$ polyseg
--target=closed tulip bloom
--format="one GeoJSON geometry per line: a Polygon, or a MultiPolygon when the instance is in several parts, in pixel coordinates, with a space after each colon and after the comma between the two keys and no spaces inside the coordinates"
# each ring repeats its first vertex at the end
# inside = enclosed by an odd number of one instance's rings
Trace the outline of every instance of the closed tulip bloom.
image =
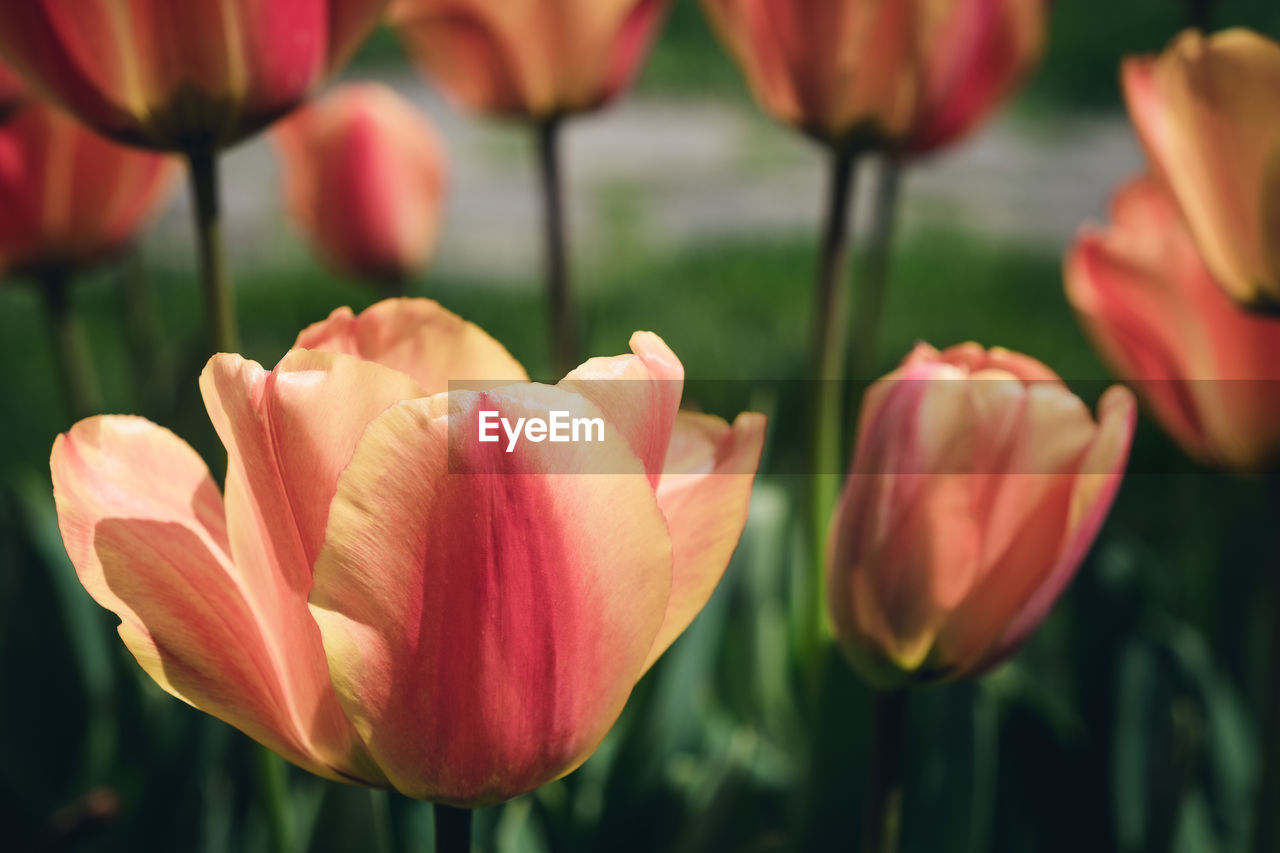
{"type": "Polygon", "coordinates": [[[1168,182],[1205,260],[1221,286],[1237,301],[1252,308],[1275,311],[1280,304],[1280,45],[1256,33],[1240,28],[1206,37],[1195,31],[1183,32],[1160,56],[1131,58],[1123,66],[1123,80],[1130,113],[1158,177],[1168,182]]]}
{"type": "Polygon", "coordinates": [[[1092,340],[1120,378],[1131,382],[1155,417],[1188,454],[1207,465],[1254,473],[1280,459],[1280,321],[1246,312],[1224,293],[1204,263],[1167,188],[1148,176],[1127,184],[1114,198],[1110,229],[1085,228],[1066,263],[1067,293],[1092,340]]]}
{"type": "Polygon", "coordinates": [[[0,51],[17,71],[80,118],[110,136],[147,147],[188,152],[222,148],[252,134],[300,103],[323,79],[346,60],[377,22],[387,0],[188,0],[178,5],[168,0],[138,0],[85,3],[78,0],[27,0],[0,4],[0,51]]]}
{"type": "Polygon", "coordinates": [[[643,62],[669,4],[666,0],[446,0],[393,0],[390,15],[412,55],[456,102],[481,113],[542,119],[596,108],[608,103],[628,85],[643,62]]]}
{"type": "Polygon", "coordinates": [[[1038,61],[1043,52],[1047,11],[1044,0],[713,0],[701,0],[709,19],[742,69],[758,102],[769,113],[831,145],[887,147],[900,153],[921,154],[949,144],[973,128],[1016,88],[1038,61]]]}
{"type": "Polygon", "coordinates": [[[765,425],[760,415],[741,415],[733,426],[711,416],[680,413],[682,366],[653,334],[636,333],[632,355],[588,361],[557,386],[531,384],[507,351],[484,333],[426,300],[389,300],[355,316],[344,308],[301,334],[294,349],[270,372],[236,355],[215,355],[200,380],[206,406],[230,456],[224,496],[194,451],[163,428],[138,418],[102,417],[81,422],[55,443],[51,463],[61,531],[80,579],[92,595],[121,618],[120,635],[148,673],[172,694],[230,723],[282,755],[322,776],[396,789],[413,797],[463,806],[496,803],[562,776],[583,762],[617,718],[635,682],[700,611],[724,570],[744,524],[765,425]],[[478,413],[491,410],[512,422],[551,411],[601,419],[602,443],[480,442],[478,413]],[[481,390],[447,392],[448,380],[465,380],[481,390]]]}
{"type": "Polygon", "coordinates": [[[45,271],[69,271],[89,264],[118,249],[131,240],[164,201],[176,175],[176,163],[169,158],[124,147],[94,133],[61,111],[37,101],[27,101],[8,121],[0,124],[0,215],[0,274],[33,274],[45,271]]]}
{"type": "Polygon", "coordinates": [[[317,251],[332,267],[350,276],[392,283],[401,282],[426,266],[435,246],[439,225],[446,166],[443,145],[428,120],[400,96],[381,84],[354,84],[343,87],[281,123],[273,133],[284,161],[286,208],[317,251]]]}
{"type": "Polygon", "coordinates": [[[1049,369],[1030,357],[968,343],[941,352],[922,344],[893,372],[870,388],[863,404],[855,457],[830,533],[827,570],[830,612],[838,639],[851,662],[876,686],[886,688],[977,675],[1009,657],[1041,622],[1075,572],[1099,530],[1121,480],[1134,427],[1135,404],[1131,393],[1117,385],[1100,400],[1097,420],[1049,369]]]}

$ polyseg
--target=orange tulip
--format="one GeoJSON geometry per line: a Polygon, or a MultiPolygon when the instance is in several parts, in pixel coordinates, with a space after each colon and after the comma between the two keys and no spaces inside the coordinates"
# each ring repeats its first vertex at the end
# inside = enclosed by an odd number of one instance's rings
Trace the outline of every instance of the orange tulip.
{"type": "Polygon", "coordinates": [[[1101,398],[1098,421],[1045,365],[1020,354],[966,344],[942,352],[922,344],[892,373],[873,385],[864,400],[855,458],[830,532],[828,570],[830,611],[838,638],[849,659],[875,685],[886,688],[979,674],[1010,656],[1041,622],[1078,567],[1105,518],[1121,479],[1134,427],[1135,404],[1131,393],[1117,385],[1101,398]]]}
{"type": "Polygon", "coordinates": [[[732,426],[712,416],[679,413],[683,367],[657,336],[637,332],[632,355],[588,361],[557,386],[530,384],[519,364],[492,338],[427,300],[388,300],[355,317],[345,308],[307,330],[273,372],[235,355],[215,355],[201,378],[204,401],[230,456],[224,499],[197,454],[168,431],[139,418],[103,417],[82,421],[55,442],[51,463],[60,528],[81,581],[97,601],[121,617],[120,636],[147,672],[172,694],[230,723],[297,764],[326,777],[389,787],[418,798],[466,806],[499,802],[562,776],[584,762],[616,719],[635,683],[701,609],[721,576],[743,528],[765,428],[761,415],[743,414],[732,426]],[[531,437],[515,446],[478,441],[481,412],[491,411],[510,421],[547,414],[550,409],[601,420],[596,443],[552,443],[531,437]],[[486,382],[483,390],[446,392],[448,379],[486,382]]]}
{"type": "Polygon", "coordinates": [[[1042,0],[701,0],[711,22],[743,70],[758,102],[769,113],[833,146],[886,147],[898,152],[921,154],[949,144],[967,133],[1016,88],[1043,53],[1047,4],[1042,0]]]}
{"type": "Polygon", "coordinates": [[[300,103],[326,76],[345,61],[376,23],[387,0],[188,0],[176,5],[170,0],[138,0],[87,3],[76,0],[27,0],[0,4],[0,51],[22,75],[81,119],[110,136],[147,147],[188,152],[222,148],[252,134],[300,103]]]}
{"type": "Polygon", "coordinates": [[[29,101],[0,127],[0,234],[0,274],[38,274],[44,271],[64,272],[93,262],[127,244],[164,201],[176,175],[176,163],[168,158],[120,146],[96,134],[63,113],[41,102],[29,101]]]}
{"type": "Polygon", "coordinates": [[[281,123],[274,132],[286,169],[287,208],[317,251],[333,268],[353,276],[398,284],[426,265],[436,244],[445,179],[444,147],[430,123],[410,104],[385,86],[374,84],[347,85],[281,123]]]}
{"type": "Polygon", "coordinates": [[[20,80],[13,72],[0,63],[0,121],[4,121],[17,107],[25,97],[25,89],[20,80]]]}
{"type": "Polygon", "coordinates": [[[616,97],[630,82],[641,65],[670,0],[476,0],[393,0],[390,15],[411,53],[453,100],[482,113],[543,119],[598,108],[616,97]]]}
{"type": "Polygon", "coordinates": [[[1158,176],[1169,184],[1204,258],[1220,285],[1238,302],[1254,308],[1276,310],[1280,303],[1280,45],[1249,30],[1233,29],[1207,38],[1194,30],[1183,33],[1159,56],[1128,59],[1123,67],[1124,88],[1132,118],[1158,176]]]}
{"type": "Polygon", "coordinates": [[[1098,349],[1122,379],[1130,381],[1165,429],[1191,456],[1204,463],[1240,471],[1256,471],[1280,458],[1280,321],[1247,313],[1226,296],[1206,267],[1168,190],[1153,178],[1140,178],[1126,185],[1114,198],[1110,230],[1085,229],[1066,263],[1067,294],[1098,349]]]}

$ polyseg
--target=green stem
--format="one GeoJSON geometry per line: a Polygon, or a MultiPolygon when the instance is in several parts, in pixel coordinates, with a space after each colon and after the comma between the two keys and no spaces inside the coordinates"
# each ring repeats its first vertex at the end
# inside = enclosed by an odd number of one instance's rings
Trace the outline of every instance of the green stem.
{"type": "Polygon", "coordinates": [[[256,771],[261,803],[266,814],[271,853],[293,853],[296,847],[293,817],[290,807],[286,764],[279,756],[263,747],[255,747],[256,771]]]}
{"type": "Polygon", "coordinates": [[[455,808],[437,803],[434,807],[435,827],[435,853],[471,853],[472,810],[455,808]]]}
{"type": "Polygon", "coordinates": [[[49,269],[40,276],[40,284],[50,325],[50,332],[63,388],[72,417],[78,420],[100,412],[102,408],[102,400],[97,381],[92,368],[92,360],[82,327],[75,316],[70,303],[70,278],[64,269],[49,269]]]}
{"type": "Polygon", "coordinates": [[[580,333],[577,311],[572,292],[567,257],[567,241],[561,161],[559,147],[561,118],[553,117],[541,121],[536,125],[539,167],[542,189],[547,294],[548,302],[550,345],[553,366],[562,376],[580,363],[580,333]]]}
{"type": "Polygon", "coordinates": [[[805,611],[800,626],[805,635],[801,652],[803,664],[815,674],[810,680],[810,693],[816,693],[816,675],[822,667],[820,652],[825,636],[825,583],[824,572],[826,531],[837,499],[842,471],[841,448],[844,440],[842,420],[848,291],[848,248],[857,157],[853,151],[839,150],[832,155],[827,211],[820,254],[811,333],[811,368],[814,384],[810,442],[812,490],[809,503],[811,556],[809,581],[803,585],[805,611]]]}
{"type": "Polygon", "coordinates": [[[226,264],[219,193],[218,162],[216,153],[210,150],[189,154],[191,184],[195,207],[197,236],[206,322],[208,326],[210,347],[213,352],[239,352],[239,347],[233,290],[226,264]]]}
{"type": "Polygon", "coordinates": [[[857,382],[868,381],[874,378],[881,320],[889,276],[892,251],[897,224],[902,172],[902,164],[895,158],[887,156],[880,163],[877,172],[873,216],[861,274],[858,280],[851,345],[850,376],[857,382]]]}
{"type": "Polygon", "coordinates": [[[863,829],[862,853],[897,853],[899,848],[903,801],[903,770],[907,722],[907,690],[898,690],[877,693],[874,701],[872,752],[869,783],[863,829]]]}
{"type": "MultiPolygon", "coordinates": [[[[1262,769],[1256,796],[1252,850],[1256,853],[1273,853],[1280,848],[1280,576],[1265,572],[1263,582],[1269,585],[1268,606],[1266,611],[1268,638],[1268,647],[1266,651],[1265,694],[1262,716],[1260,720],[1262,769]]],[[[1272,509],[1280,508],[1280,474],[1271,474],[1268,480],[1272,509]]]]}

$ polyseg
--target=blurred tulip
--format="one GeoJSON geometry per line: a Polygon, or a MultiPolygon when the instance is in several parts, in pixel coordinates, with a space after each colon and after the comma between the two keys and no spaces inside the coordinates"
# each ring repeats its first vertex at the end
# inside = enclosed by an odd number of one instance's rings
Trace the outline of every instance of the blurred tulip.
{"type": "Polygon", "coordinates": [[[1206,38],[1197,31],[1185,31],[1160,55],[1127,59],[1122,71],[1129,111],[1158,177],[1169,184],[1207,264],[1223,288],[1241,304],[1259,309],[1280,310],[1280,45],[1256,33],[1236,28],[1206,38]]]}
{"type": "Polygon", "coordinates": [[[759,104],[772,115],[836,147],[887,147],[899,153],[922,154],[944,146],[966,134],[1014,90],[1039,60],[1043,51],[1048,3],[1042,0],[701,0],[708,17],[743,70],[759,104]]]}
{"type": "Polygon", "coordinates": [[[0,274],[39,275],[49,272],[64,274],[93,262],[118,249],[131,240],[165,200],[177,171],[176,160],[123,147],[94,133],[64,113],[38,101],[29,101],[0,127],[0,239],[0,274]]]}
{"type": "Polygon", "coordinates": [[[502,0],[393,0],[389,14],[411,53],[453,100],[481,113],[545,118],[598,108],[617,96],[636,75],[669,4],[669,0],[502,0]]]}
{"type": "Polygon", "coordinates": [[[377,22],[387,0],[187,0],[178,6],[167,0],[86,3],[73,0],[25,0],[0,4],[0,51],[18,72],[81,119],[112,137],[148,147],[186,152],[220,149],[252,134],[300,103],[336,67],[343,64],[377,22]]]}
{"type": "Polygon", "coordinates": [[[281,123],[274,132],[286,169],[286,201],[288,210],[323,259],[342,273],[401,287],[409,276],[425,267],[433,251],[438,233],[446,165],[443,145],[430,123],[410,103],[379,83],[344,86],[281,123]]]}
{"type": "Polygon", "coordinates": [[[17,108],[25,96],[25,89],[20,79],[0,62],[0,122],[6,120],[17,108]]]}
{"type": "Polygon", "coordinates": [[[1121,378],[1130,381],[1165,429],[1190,455],[1207,464],[1248,472],[1280,460],[1280,321],[1247,313],[1226,296],[1206,267],[1167,188],[1150,177],[1129,182],[1114,198],[1110,230],[1085,229],[1066,263],[1067,294],[1098,349],[1121,378]]]}
{"type": "Polygon", "coordinates": [[[849,659],[876,687],[889,688],[979,674],[1009,657],[1041,622],[1078,567],[1103,522],[1121,480],[1134,426],[1133,395],[1118,385],[1102,396],[1097,423],[1086,407],[1045,365],[1020,354],[966,344],[942,352],[922,344],[893,372],[870,388],[863,404],[856,454],[829,536],[828,596],[836,633],[849,659]]]}
{"type": "Polygon", "coordinates": [[[394,788],[410,796],[462,806],[496,803],[561,776],[583,763],[616,719],[635,683],[706,603],[743,529],[763,438],[764,417],[745,413],[732,426],[712,416],[679,413],[683,367],[656,335],[636,333],[632,355],[588,361],[557,386],[535,385],[499,343],[427,300],[389,300],[355,317],[345,308],[307,330],[273,372],[235,355],[215,355],[201,378],[206,405],[229,454],[225,502],[195,451],[164,429],[139,418],[103,417],[81,422],[55,442],[51,464],[63,539],[86,590],[121,618],[120,634],[147,672],[172,694],[230,723],[299,765],[326,777],[394,788]],[[603,443],[480,443],[475,429],[479,410],[493,410],[512,420],[551,409],[605,420],[603,443]],[[449,380],[488,381],[488,390],[446,392],[449,380]]]}

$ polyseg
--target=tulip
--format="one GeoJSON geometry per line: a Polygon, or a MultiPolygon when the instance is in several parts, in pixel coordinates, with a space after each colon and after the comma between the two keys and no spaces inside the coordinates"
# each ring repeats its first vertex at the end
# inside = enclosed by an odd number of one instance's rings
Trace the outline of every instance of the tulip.
{"type": "Polygon", "coordinates": [[[543,210],[550,350],[556,369],[567,370],[577,362],[581,335],[570,280],[559,143],[562,120],[569,115],[601,107],[619,94],[636,74],[670,2],[663,0],[393,0],[389,15],[413,55],[455,103],[483,113],[529,119],[536,130],[543,210]]]}
{"type": "Polygon", "coordinates": [[[52,273],[63,275],[101,259],[128,243],[167,198],[176,174],[176,163],[167,157],[126,148],[100,136],[57,109],[31,100],[0,127],[0,242],[0,274],[37,277],[52,273]]]}
{"type": "Polygon", "coordinates": [[[120,635],[146,671],[171,694],[230,723],[295,763],[328,778],[396,789],[410,796],[465,807],[501,802],[568,773],[584,761],[615,721],[635,683],[700,610],[719,581],[742,530],[763,438],[763,417],[744,413],[732,426],[711,416],[678,412],[684,370],[657,335],[636,333],[631,355],[588,361],[557,386],[533,385],[506,350],[478,329],[426,300],[388,300],[355,317],[345,308],[305,332],[272,372],[236,355],[215,355],[200,378],[206,406],[230,456],[224,499],[195,451],[169,432],[141,418],[101,417],[81,422],[55,442],[51,463],[60,528],[81,582],[97,601],[121,617],[120,635]],[[601,420],[601,443],[481,443],[476,432],[481,411],[507,418],[546,416],[550,409],[601,420]]]}
{"type": "Polygon", "coordinates": [[[411,53],[454,101],[482,113],[542,119],[599,108],[617,96],[631,81],[643,61],[668,5],[668,0],[511,0],[496,4],[485,0],[393,0],[389,14],[411,53]]]}
{"type": "Polygon", "coordinates": [[[709,20],[742,69],[757,100],[765,111],[834,147],[884,147],[900,153],[922,154],[952,143],[972,129],[1016,88],[1038,61],[1043,51],[1047,11],[1046,0],[945,0],[929,3],[905,0],[701,0],[709,20]]]}
{"type": "Polygon", "coordinates": [[[20,80],[13,72],[0,63],[0,122],[4,121],[10,116],[25,97],[25,89],[20,80]]]}
{"type": "Polygon", "coordinates": [[[1132,383],[1162,426],[1187,453],[1204,464],[1248,473],[1271,467],[1280,457],[1280,363],[1280,321],[1248,313],[1226,296],[1206,266],[1167,187],[1148,176],[1126,184],[1113,200],[1111,229],[1085,228],[1066,262],[1067,294],[1096,347],[1121,378],[1132,383]]]}
{"type": "Polygon", "coordinates": [[[238,339],[234,297],[223,249],[217,153],[256,132],[300,104],[328,75],[342,65],[376,23],[388,0],[192,0],[176,5],[168,0],[136,0],[86,3],[73,0],[25,0],[0,4],[0,53],[38,90],[105,135],[140,146],[184,153],[189,160],[205,313],[212,351],[235,352],[238,339]]]}
{"type": "Polygon", "coordinates": [[[346,274],[398,286],[427,263],[436,243],[445,178],[444,148],[431,124],[410,104],[385,86],[374,84],[346,85],[316,104],[303,108],[273,132],[285,164],[287,209],[318,252],[334,268],[346,274]]]}
{"type": "Polygon", "coordinates": [[[189,0],[178,11],[166,0],[82,3],[65,0],[26,0],[0,5],[0,52],[20,74],[83,120],[109,136],[148,147],[185,152],[223,148],[255,132],[299,104],[335,68],[342,65],[376,23],[387,0],[189,0]]]}
{"type": "Polygon", "coordinates": [[[890,688],[980,674],[1013,654],[1041,622],[1078,567],[1105,518],[1123,474],[1136,417],[1132,393],[1113,386],[1100,400],[1097,421],[1049,368],[1026,356],[967,343],[941,352],[922,344],[893,372],[870,388],[863,404],[855,458],[830,531],[828,573],[830,612],[840,644],[851,662],[877,687],[890,688]]]}
{"type": "Polygon", "coordinates": [[[1161,55],[1131,58],[1123,65],[1123,82],[1130,113],[1157,176],[1168,183],[1209,269],[1230,296],[1249,308],[1274,311],[1280,304],[1280,127],[1280,45],[1256,33],[1240,28],[1206,37],[1195,31],[1183,32],[1161,55]]]}

